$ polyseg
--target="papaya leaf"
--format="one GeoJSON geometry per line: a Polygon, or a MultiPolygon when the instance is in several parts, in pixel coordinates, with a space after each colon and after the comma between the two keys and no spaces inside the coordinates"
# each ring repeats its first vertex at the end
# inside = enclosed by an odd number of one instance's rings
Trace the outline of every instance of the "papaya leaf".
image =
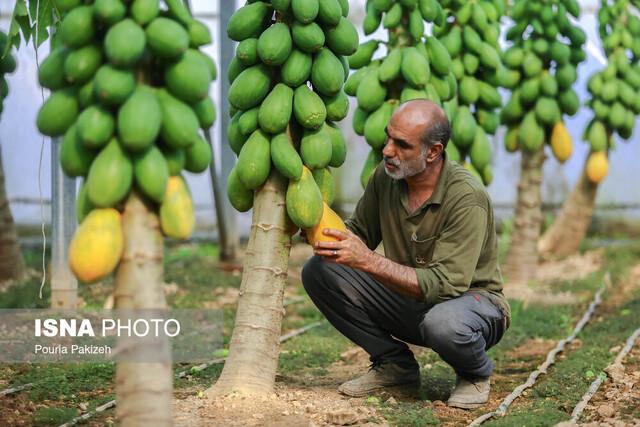
{"type": "Polygon", "coordinates": [[[53,9],[52,0],[29,0],[29,10],[32,23],[31,30],[35,45],[38,47],[49,38],[49,34],[48,28],[53,24],[53,9]]]}
{"type": "Polygon", "coordinates": [[[19,48],[21,42],[21,38],[24,37],[26,43],[28,42],[31,32],[31,28],[27,6],[25,0],[16,0],[16,3],[13,12],[8,35],[8,39],[2,53],[2,57],[5,57],[10,51],[13,46],[19,48]],[[22,37],[20,33],[20,32],[22,32],[22,37]]]}

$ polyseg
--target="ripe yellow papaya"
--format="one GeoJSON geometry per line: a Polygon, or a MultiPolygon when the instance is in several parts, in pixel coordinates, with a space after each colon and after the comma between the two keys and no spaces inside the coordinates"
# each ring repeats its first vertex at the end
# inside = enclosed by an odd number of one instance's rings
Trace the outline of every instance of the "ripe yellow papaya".
{"type": "Polygon", "coordinates": [[[327,203],[323,203],[323,211],[321,219],[315,226],[305,229],[307,240],[313,247],[317,242],[323,241],[324,242],[339,240],[331,236],[328,236],[323,233],[323,230],[329,228],[344,231],[346,230],[346,226],[338,214],[330,208],[327,203]]]}
{"type": "Polygon", "coordinates": [[[70,244],[69,253],[69,264],[73,273],[80,281],[90,283],[101,279],[109,275],[116,267],[122,257],[124,242],[120,213],[111,207],[102,209],[95,209],[90,212],[77,230],[70,244]]]}
{"type": "Polygon", "coordinates": [[[606,151],[598,151],[596,152],[592,152],[589,156],[586,167],[586,172],[587,176],[591,182],[596,183],[600,183],[606,176],[608,172],[608,160],[606,151]]]}
{"type": "Polygon", "coordinates": [[[552,151],[557,160],[563,163],[571,156],[573,149],[572,139],[566,127],[561,120],[554,125],[551,136],[551,145],[552,151]]]}
{"type": "Polygon", "coordinates": [[[185,182],[181,176],[170,176],[166,188],[164,199],[160,206],[160,223],[162,231],[166,236],[178,239],[186,239],[190,237],[195,227],[195,221],[194,208],[191,196],[185,182]]]}

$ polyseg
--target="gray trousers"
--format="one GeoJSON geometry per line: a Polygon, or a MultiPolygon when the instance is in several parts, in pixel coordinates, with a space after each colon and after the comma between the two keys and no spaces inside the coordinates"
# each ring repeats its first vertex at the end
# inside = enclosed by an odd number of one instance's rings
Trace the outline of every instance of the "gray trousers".
{"type": "Polygon", "coordinates": [[[488,377],[492,374],[493,364],[485,352],[501,339],[506,327],[505,317],[499,308],[482,293],[470,291],[460,297],[431,306],[424,302],[407,297],[391,290],[368,274],[356,269],[324,261],[322,257],[313,256],[305,265],[302,272],[302,280],[305,290],[318,308],[338,331],[366,351],[373,363],[388,361],[409,368],[419,366],[405,342],[432,349],[461,376],[469,378],[488,377]]]}

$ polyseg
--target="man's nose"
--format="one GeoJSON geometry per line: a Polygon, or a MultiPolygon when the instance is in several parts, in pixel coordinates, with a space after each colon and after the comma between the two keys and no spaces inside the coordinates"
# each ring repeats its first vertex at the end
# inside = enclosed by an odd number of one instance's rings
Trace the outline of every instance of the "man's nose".
{"type": "Polygon", "coordinates": [[[387,138],[387,141],[383,148],[382,152],[383,156],[388,157],[394,157],[395,153],[393,149],[393,144],[390,138],[387,138]]]}

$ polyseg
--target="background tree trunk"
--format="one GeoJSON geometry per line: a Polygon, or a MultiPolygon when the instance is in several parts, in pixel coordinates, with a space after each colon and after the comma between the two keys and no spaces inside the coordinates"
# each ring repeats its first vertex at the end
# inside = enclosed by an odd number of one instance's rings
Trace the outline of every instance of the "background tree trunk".
{"type": "Polygon", "coordinates": [[[2,157],[0,152],[0,281],[11,279],[18,280],[23,279],[26,275],[26,269],[25,262],[20,247],[17,233],[6,192],[4,175],[2,163],[2,157]]]}
{"type": "Polygon", "coordinates": [[[533,154],[522,149],[521,174],[518,186],[518,194],[510,245],[504,269],[505,275],[509,283],[525,283],[534,278],[538,260],[537,244],[543,219],[541,208],[541,195],[542,167],[544,160],[544,152],[542,148],[533,154]]]}
{"type": "Polygon", "coordinates": [[[211,397],[228,394],[234,391],[244,394],[266,394],[273,390],[278,363],[279,349],[279,339],[283,314],[283,295],[286,282],[291,239],[286,230],[286,214],[285,197],[287,181],[279,174],[273,170],[268,180],[255,196],[253,211],[252,229],[245,256],[244,271],[235,323],[229,349],[229,354],[219,380],[206,392],[211,397]]]}
{"type": "Polygon", "coordinates": [[[591,182],[586,174],[586,161],[585,166],[579,179],[570,196],[564,203],[561,211],[549,229],[544,233],[539,242],[538,249],[540,256],[546,259],[566,257],[575,253],[584,239],[591,221],[597,193],[598,184],[591,182]]]}
{"type": "MultiPolygon", "coordinates": [[[[158,216],[154,209],[146,204],[133,189],[126,203],[123,215],[124,252],[116,273],[115,282],[115,307],[120,310],[135,309],[166,309],[166,303],[163,286],[163,238],[160,232],[158,216]]],[[[151,349],[138,340],[136,345],[125,338],[121,338],[118,343],[119,348],[124,348],[128,357],[143,359],[152,351],[156,359],[161,358],[167,362],[142,363],[138,362],[118,362],[116,372],[117,418],[122,427],[150,426],[171,426],[173,401],[171,356],[168,339],[154,340],[155,347],[151,349]]]]}

